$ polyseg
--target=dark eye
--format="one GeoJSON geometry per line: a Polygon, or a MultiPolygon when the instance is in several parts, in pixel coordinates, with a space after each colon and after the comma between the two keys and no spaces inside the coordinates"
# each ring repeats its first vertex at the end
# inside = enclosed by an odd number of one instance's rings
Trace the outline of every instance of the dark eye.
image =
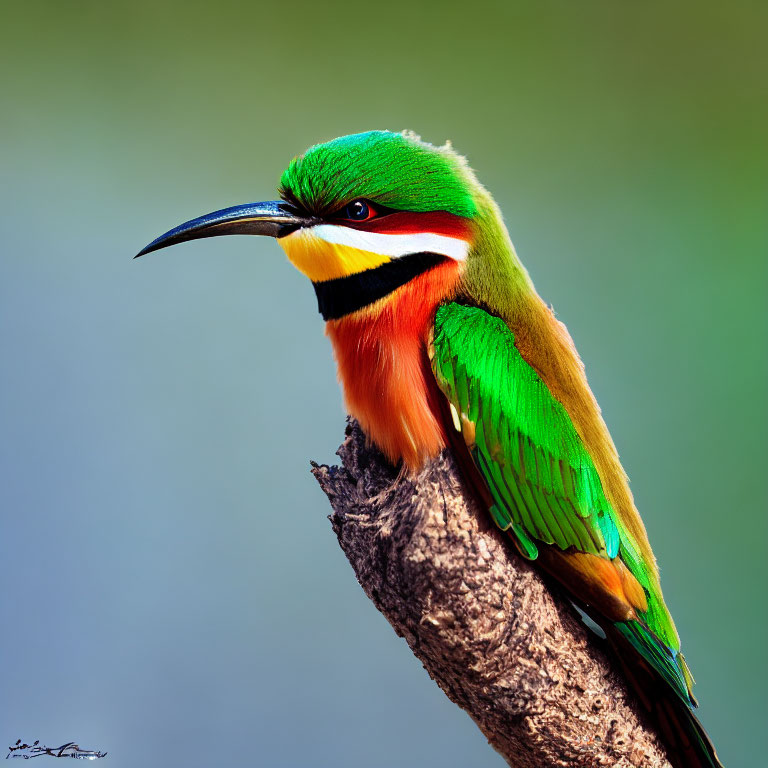
{"type": "Polygon", "coordinates": [[[343,217],[349,220],[358,222],[368,220],[372,218],[376,215],[373,207],[363,200],[355,200],[347,205],[342,212],[343,217]]]}

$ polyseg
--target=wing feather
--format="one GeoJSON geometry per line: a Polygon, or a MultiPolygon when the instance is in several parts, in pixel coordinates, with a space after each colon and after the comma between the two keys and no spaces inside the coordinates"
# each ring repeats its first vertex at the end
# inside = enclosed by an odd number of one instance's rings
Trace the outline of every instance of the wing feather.
{"type": "Polygon", "coordinates": [[[510,532],[522,554],[534,560],[544,545],[571,568],[581,569],[578,578],[591,580],[589,587],[599,593],[601,573],[606,580],[604,588],[624,595],[629,613],[643,629],[628,629],[623,633],[636,648],[647,644],[646,657],[684,700],[691,701],[688,671],[679,652],[679,642],[650,565],[645,562],[640,547],[606,498],[598,471],[565,409],[516,348],[514,335],[504,321],[477,307],[451,303],[438,308],[429,354],[437,384],[457,413],[461,432],[470,454],[493,499],[492,516],[499,527],[510,532]]]}

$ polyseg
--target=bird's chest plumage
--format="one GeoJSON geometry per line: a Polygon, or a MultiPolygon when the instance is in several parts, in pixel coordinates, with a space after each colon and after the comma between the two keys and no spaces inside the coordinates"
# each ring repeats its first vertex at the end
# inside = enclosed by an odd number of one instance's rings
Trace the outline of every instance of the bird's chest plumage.
{"type": "Polygon", "coordinates": [[[365,433],[394,464],[401,458],[409,469],[417,469],[427,459],[437,454],[446,442],[437,399],[440,395],[436,387],[427,356],[426,343],[437,305],[451,294],[458,278],[456,264],[445,263],[420,276],[381,301],[361,311],[327,323],[326,331],[333,345],[347,409],[360,423],[365,433]]]}

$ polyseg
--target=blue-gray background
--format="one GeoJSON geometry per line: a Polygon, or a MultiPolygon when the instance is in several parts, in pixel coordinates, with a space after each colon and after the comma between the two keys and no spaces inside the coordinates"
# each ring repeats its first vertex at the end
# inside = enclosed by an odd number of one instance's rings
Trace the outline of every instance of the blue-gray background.
{"type": "Polygon", "coordinates": [[[290,158],[311,143],[363,129],[411,127],[433,142],[453,139],[500,202],[519,251],[542,294],[568,323],[627,468],[662,569],[664,588],[697,679],[703,717],[728,766],[755,766],[765,742],[765,327],[766,13],[757,4],[573,3],[364,4],[358,3],[38,2],[0,3],[0,353],[0,577],[0,749],[20,738],[106,749],[111,767],[176,765],[363,766],[498,766],[501,762],[466,715],[449,702],[364,596],[328,527],[328,505],[308,471],[309,458],[330,461],[343,432],[343,413],[330,352],[309,283],[288,265],[276,243],[251,237],[197,242],[132,262],[133,253],[162,231],[190,217],[231,204],[273,197],[279,173],[290,158]]]}

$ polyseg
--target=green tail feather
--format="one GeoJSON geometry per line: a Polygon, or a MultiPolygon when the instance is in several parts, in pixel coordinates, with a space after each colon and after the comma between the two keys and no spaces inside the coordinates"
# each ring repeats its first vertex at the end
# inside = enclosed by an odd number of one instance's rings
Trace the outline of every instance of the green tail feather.
{"type": "Polygon", "coordinates": [[[606,635],[616,651],[626,674],[645,706],[653,716],[668,749],[671,762],[678,768],[723,768],[710,739],[693,712],[696,702],[690,690],[693,681],[682,654],[671,650],[646,627],[636,620],[604,625],[606,635]]]}
{"type": "Polygon", "coordinates": [[[696,705],[688,685],[685,663],[680,654],[672,650],[667,646],[649,629],[637,621],[616,622],[614,626],[641,656],[650,664],[678,695],[686,705],[690,707],[696,705]]]}

